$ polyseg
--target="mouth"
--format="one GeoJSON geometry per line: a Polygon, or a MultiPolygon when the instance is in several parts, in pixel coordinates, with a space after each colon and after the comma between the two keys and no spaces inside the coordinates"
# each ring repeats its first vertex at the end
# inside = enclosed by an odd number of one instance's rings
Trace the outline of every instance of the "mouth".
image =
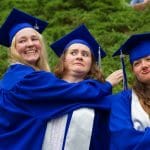
{"type": "Polygon", "coordinates": [[[81,63],[74,63],[74,65],[83,66],[85,66],[81,63]]]}
{"type": "Polygon", "coordinates": [[[25,51],[24,50],[24,54],[30,55],[31,54],[35,54],[39,51],[36,49],[31,48],[33,49],[29,49],[25,51]]]}
{"type": "Polygon", "coordinates": [[[142,74],[146,74],[150,73],[150,70],[144,70],[143,69],[142,74]]]}

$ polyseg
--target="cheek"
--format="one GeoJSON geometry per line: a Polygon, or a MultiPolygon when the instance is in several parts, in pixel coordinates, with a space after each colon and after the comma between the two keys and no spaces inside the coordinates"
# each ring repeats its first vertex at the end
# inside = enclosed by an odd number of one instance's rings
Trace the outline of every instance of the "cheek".
{"type": "Polygon", "coordinates": [[[65,70],[69,70],[69,64],[71,63],[67,63],[69,62],[64,60],[64,68],[65,70]]]}
{"type": "Polygon", "coordinates": [[[36,48],[40,50],[42,49],[42,44],[40,42],[36,42],[35,45],[36,48]]]}
{"type": "Polygon", "coordinates": [[[132,71],[135,75],[136,73],[136,69],[133,68],[132,71]]]}
{"type": "Polygon", "coordinates": [[[86,63],[86,70],[89,71],[91,70],[92,63],[91,60],[87,60],[86,63]]]}
{"type": "Polygon", "coordinates": [[[69,68],[72,68],[73,59],[70,57],[66,57],[64,60],[64,67],[67,71],[69,68]]]}
{"type": "Polygon", "coordinates": [[[87,61],[86,62],[89,67],[91,67],[92,63],[92,60],[91,59],[87,59],[87,61]]]}
{"type": "Polygon", "coordinates": [[[65,63],[69,63],[73,61],[73,58],[71,57],[66,57],[64,60],[65,63]]]}
{"type": "Polygon", "coordinates": [[[137,68],[133,68],[132,70],[136,77],[137,76],[138,78],[139,74],[139,70],[140,72],[139,68],[135,67],[137,68]]]}
{"type": "Polygon", "coordinates": [[[16,47],[16,51],[20,54],[21,54],[25,47],[23,44],[17,44],[16,47]]]}

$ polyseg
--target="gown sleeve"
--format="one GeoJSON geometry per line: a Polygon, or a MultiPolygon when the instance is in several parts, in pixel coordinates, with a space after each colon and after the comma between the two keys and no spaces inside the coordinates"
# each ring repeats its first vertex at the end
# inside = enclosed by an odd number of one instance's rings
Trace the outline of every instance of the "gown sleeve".
{"type": "Polygon", "coordinates": [[[146,128],[146,130],[144,131],[138,131],[133,128],[133,126],[131,118],[131,91],[127,91],[119,93],[116,96],[115,95],[116,99],[112,104],[111,108],[110,123],[109,123],[111,135],[110,150],[140,150],[142,149],[147,150],[149,149],[150,137],[150,128],[146,128]]]}
{"type": "MultiPolygon", "coordinates": [[[[22,78],[7,90],[5,90],[3,94],[5,96],[4,100],[13,103],[14,106],[24,111],[30,112],[33,115],[39,116],[45,115],[49,113],[50,111],[51,115],[61,112],[65,113],[69,111],[71,109],[75,109],[82,106],[86,107],[101,107],[99,103],[98,102],[102,99],[100,98],[111,93],[111,89],[112,89],[111,85],[107,82],[105,83],[101,83],[95,80],[85,80],[79,83],[68,83],[55,77],[52,73],[47,72],[43,71],[35,71],[33,72],[26,74],[28,75],[23,76],[23,72],[18,75],[22,76],[22,78]]],[[[10,75],[9,74],[7,78],[11,79],[11,73],[10,75]]],[[[7,80],[3,83],[4,84],[5,84],[7,80]]],[[[14,79],[12,80],[15,80],[15,76],[14,79]]],[[[7,84],[9,84],[8,81],[7,84]]],[[[101,106],[104,107],[106,106],[101,106]]]]}
{"type": "Polygon", "coordinates": [[[128,129],[129,128],[124,128],[126,129],[121,129],[117,131],[113,132],[112,131],[111,138],[110,150],[117,150],[115,149],[122,150],[149,150],[150,138],[150,128],[146,128],[146,130],[144,131],[138,131],[132,128],[128,129]]]}

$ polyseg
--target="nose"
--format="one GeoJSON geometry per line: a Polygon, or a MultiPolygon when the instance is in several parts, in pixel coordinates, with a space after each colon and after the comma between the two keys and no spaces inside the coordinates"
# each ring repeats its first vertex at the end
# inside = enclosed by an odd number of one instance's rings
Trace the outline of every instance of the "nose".
{"type": "Polygon", "coordinates": [[[33,45],[33,41],[29,39],[27,42],[27,44],[28,46],[32,46],[33,45]]]}
{"type": "Polygon", "coordinates": [[[76,58],[78,60],[83,60],[82,54],[79,53],[76,58]]]}
{"type": "Polygon", "coordinates": [[[148,68],[148,63],[144,60],[142,60],[141,63],[142,68],[144,69],[148,68]]]}
{"type": "Polygon", "coordinates": [[[142,60],[141,62],[142,66],[147,66],[147,64],[145,60],[142,60]]]}

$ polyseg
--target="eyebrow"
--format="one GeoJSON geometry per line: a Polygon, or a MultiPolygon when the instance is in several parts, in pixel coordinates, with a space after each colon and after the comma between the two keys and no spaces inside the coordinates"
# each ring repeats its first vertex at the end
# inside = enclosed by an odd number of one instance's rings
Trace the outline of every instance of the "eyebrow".
{"type": "MultiPolygon", "coordinates": [[[[22,36],[20,36],[19,39],[28,37],[24,35],[22,36]]],[[[31,37],[39,37],[36,35],[31,35],[31,37]]]]}

